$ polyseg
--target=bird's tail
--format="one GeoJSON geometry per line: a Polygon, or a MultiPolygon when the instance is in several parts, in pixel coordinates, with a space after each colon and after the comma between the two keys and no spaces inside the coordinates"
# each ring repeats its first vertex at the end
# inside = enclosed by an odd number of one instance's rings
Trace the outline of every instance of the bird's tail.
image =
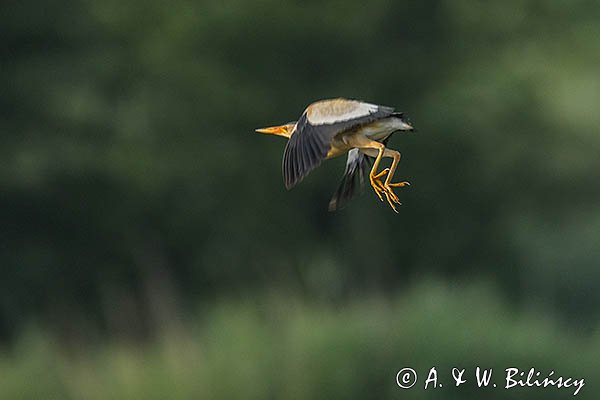
{"type": "Polygon", "coordinates": [[[358,149],[353,149],[349,151],[345,171],[342,179],[338,188],[329,202],[329,211],[335,211],[344,208],[354,195],[362,189],[366,176],[370,169],[370,163],[367,156],[358,149]]]}

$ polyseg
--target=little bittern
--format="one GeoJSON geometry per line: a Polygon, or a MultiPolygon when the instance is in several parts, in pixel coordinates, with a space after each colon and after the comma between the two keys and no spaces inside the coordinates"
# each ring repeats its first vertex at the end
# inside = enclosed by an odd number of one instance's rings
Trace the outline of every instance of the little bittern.
{"type": "Polygon", "coordinates": [[[398,131],[410,131],[414,129],[404,118],[403,113],[395,112],[393,108],[352,100],[340,98],[315,102],[308,106],[297,122],[266,128],[256,129],[257,132],[282,136],[289,139],[284,152],[283,161],[283,174],[285,186],[289,190],[297,184],[324,160],[348,153],[345,172],[339,187],[329,203],[330,211],[342,208],[353,196],[357,188],[362,186],[365,175],[369,169],[370,163],[368,157],[375,158],[369,173],[370,184],[381,201],[385,198],[393,210],[397,212],[396,206],[401,204],[392,188],[408,186],[407,181],[392,183],[391,181],[400,160],[400,152],[386,148],[386,144],[392,134],[398,131]],[[378,172],[380,162],[383,157],[392,157],[391,166],[378,172]],[[385,181],[380,180],[386,175],[385,181]]]}

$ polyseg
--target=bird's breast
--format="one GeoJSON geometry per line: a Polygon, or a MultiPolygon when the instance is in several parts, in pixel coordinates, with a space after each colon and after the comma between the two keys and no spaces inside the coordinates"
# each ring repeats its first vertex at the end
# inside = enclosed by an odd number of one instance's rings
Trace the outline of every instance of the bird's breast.
{"type": "Polygon", "coordinates": [[[352,147],[347,144],[343,139],[339,138],[334,138],[334,139],[331,143],[330,148],[327,154],[326,158],[328,159],[336,157],[346,153],[346,152],[352,148],[352,147]]]}

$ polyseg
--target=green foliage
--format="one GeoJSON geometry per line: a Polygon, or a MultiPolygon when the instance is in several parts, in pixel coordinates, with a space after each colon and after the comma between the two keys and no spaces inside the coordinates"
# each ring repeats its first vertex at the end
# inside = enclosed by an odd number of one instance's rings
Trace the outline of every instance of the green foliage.
{"type": "Polygon", "coordinates": [[[176,330],[164,331],[159,340],[143,344],[113,342],[82,349],[67,355],[37,329],[22,338],[12,353],[0,359],[0,397],[14,399],[60,398],[79,399],[268,399],[362,399],[376,397],[380,399],[459,399],[481,397],[492,399],[564,399],[572,396],[570,389],[541,388],[503,389],[503,370],[509,367],[517,367],[527,371],[533,366],[544,375],[553,370],[558,374],[586,379],[577,399],[595,399],[599,377],[600,337],[584,337],[574,334],[554,320],[543,318],[537,313],[515,313],[499,300],[494,290],[484,285],[448,287],[429,281],[390,301],[375,297],[354,301],[342,308],[318,306],[294,297],[277,295],[256,297],[248,301],[224,301],[202,308],[195,325],[176,330]],[[413,367],[419,374],[419,381],[414,388],[404,391],[396,386],[395,375],[403,367],[413,367]],[[478,389],[474,380],[474,368],[494,368],[498,388],[478,389]],[[432,366],[437,368],[442,388],[424,390],[425,377],[432,366]],[[466,383],[458,388],[454,386],[450,372],[453,367],[465,368],[466,383]]]}
{"type": "MultiPolygon", "coordinates": [[[[600,169],[600,74],[600,6],[593,1],[509,0],[492,4],[472,0],[372,1],[132,1],[7,1],[0,14],[0,159],[0,335],[5,347],[0,360],[0,398],[21,398],[257,398],[404,398],[392,379],[397,369],[480,365],[533,367],[586,377],[589,384],[579,398],[597,395],[599,349],[600,169]],[[254,128],[295,120],[309,102],[340,95],[393,106],[409,115],[419,133],[395,135],[389,145],[404,154],[396,177],[413,185],[398,193],[404,204],[396,216],[369,191],[340,213],[327,213],[327,205],[342,173],[343,159],[326,162],[290,193],[284,190],[279,170],[284,140],[254,133],[254,128]],[[454,290],[419,284],[425,275],[458,285],[454,290]],[[499,293],[490,295],[488,285],[461,285],[473,281],[493,282],[499,293]]],[[[490,398],[566,398],[564,391],[495,391],[484,394],[490,398]]],[[[414,399],[479,397],[479,390],[446,388],[437,392],[410,391],[414,399]]]]}
{"type": "Polygon", "coordinates": [[[479,274],[501,283],[510,297],[528,303],[550,304],[581,321],[591,312],[597,320],[598,245],[598,181],[600,177],[598,93],[598,16],[600,8],[589,2],[508,1],[492,6],[472,1],[429,1],[415,2],[259,2],[92,2],[10,3],[0,17],[4,40],[1,106],[2,152],[0,215],[2,222],[0,318],[6,332],[27,316],[75,307],[84,315],[101,317],[107,286],[134,293],[133,299],[145,296],[139,283],[152,269],[168,275],[187,303],[247,287],[302,286],[310,296],[342,297],[356,290],[390,290],[425,271],[451,276],[479,274]],[[343,212],[328,215],[325,208],[342,170],[342,160],[328,162],[289,194],[283,189],[279,171],[283,140],[254,134],[253,128],[295,119],[309,101],[338,95],[393,105],[409,114],[420,133],[394,137],[390,144],[405,154],[397,176],[414,184],[400,194],[404,205],[399,216],[393,215],[369,192],[343,212]]]}

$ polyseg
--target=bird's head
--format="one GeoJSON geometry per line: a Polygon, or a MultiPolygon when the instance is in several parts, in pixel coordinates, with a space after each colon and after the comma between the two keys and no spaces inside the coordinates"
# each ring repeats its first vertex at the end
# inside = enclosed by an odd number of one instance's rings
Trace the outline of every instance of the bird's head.
{"type": "Polygon", "coordinates": [[[271,134],[280,136],[285,137],[289,139],[296,124],[295,121],[283,125],[264,128],[256,129],[256,132],[267,134],[271,134]]]}

